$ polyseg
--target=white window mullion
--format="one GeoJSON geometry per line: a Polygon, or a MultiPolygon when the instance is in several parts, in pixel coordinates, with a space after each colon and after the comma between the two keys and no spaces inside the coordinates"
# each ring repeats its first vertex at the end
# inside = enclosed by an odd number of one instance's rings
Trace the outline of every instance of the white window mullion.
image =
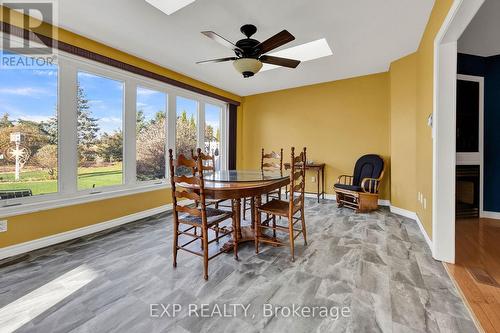
{"type": "Polygon", "coordinates": [[[68,194],[77,192],[77,180],[78,152],[77,147],[78,143],[77,128],[77,68],[73,65],[64,61],[60,61],[59,66],[59,82],[58,131],[59,135],[58,140],[58,150],[59,154],[58,158],[59,170],[59,189],[62,194],[68,194]]]}
{"type": "Polygon", "coordinates": [[[124,172],[124,183],[130,185],[135,184],[136,180],[136,132],[137,114],[136,105],[137,87],[134,81],[130,80],[126,80],[125,83],[124,112],[124,129],[123,134],[124,146],[123,150],[124,172]]]}
{"type": "Polygon", "coordinates": [[[169,149],[172,149],[174,157],[176,156],[176,152],[175,148],[176,144],[176,119],[177,121],[176,112],[176,102],[177,96],[168,91],[167,98],[167,147],[166,156],[167,170],[166,168],[167,180],[169,177],[169,149]]]}
{"type": "Polygon", "coordinates": [[[204,146],[205,138],[205,103],[199,100],[198,99],[197,125],[197,138],[198,144],[197,142],[197,147],[201,148],[203,153],[205,153],[205,144],[204,146]]]}

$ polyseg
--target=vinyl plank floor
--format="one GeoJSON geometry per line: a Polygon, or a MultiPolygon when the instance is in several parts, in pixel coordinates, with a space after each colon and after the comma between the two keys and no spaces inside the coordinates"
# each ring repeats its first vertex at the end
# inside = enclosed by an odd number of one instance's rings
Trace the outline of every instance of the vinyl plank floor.
{"type": "Polygon", "coordinates": [[[172,266],[172,216],[165,213],[66,243],[32,252],[17,259],[0,262],[0,331],[33,332],[357,332],[475,332],[476,328],[462,300],[441,263],[434,260],[415,221],[392,214],[385,208],[368,214],[357,214],[347,209],[338,209],[333,201],[308,199],[306,203],[306,222],[308,230],[308,246],[299,235],[296,241],[296,261],[290,262],[289,248],[263,245],[257,256],[251,243],[240,246],[239,261],[234,260],[232,254],[223,254],[209,262],[209,281],[203,281],[201,258],[180,251],[176,270],[172,266]],[[324,316],[317,312],[308,316],[275,312],[271,316],[263,310],[279,306],[290,307],[294,306],[332,310],[324,316]],[[174,317],[153,317],[164,311],[158,303],[168,308],[171,316],[174,305],[181,309],[174,317]],[[200,309],[203,303],[212,311],[219,307],[220,313],[189,312],[190,307],[200,309]],[[334,313],[343,309],[345,314],[334,313]]]}

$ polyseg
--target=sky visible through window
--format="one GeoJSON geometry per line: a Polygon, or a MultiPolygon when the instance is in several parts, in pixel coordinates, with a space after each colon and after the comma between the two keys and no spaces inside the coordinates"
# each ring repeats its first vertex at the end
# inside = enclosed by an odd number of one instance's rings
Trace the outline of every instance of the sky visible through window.
{"type": "Polygon", "coordinates": [[[85,95],[88,100],[92,117],[98,119],[99,129],[99,134],[110,133],[117,131],[121,131],[123,119],[123,94],[124,86],[123,82],[105,78],[84,72],[78,72],[78,84],[84,89],[85,95]]]}
{"type": "MultiPolygon", "coordinates": [[[[47,120],[55,115],[57,102],[57,75],[57,71],[52,69],[28,70],[2,70],[0,77],[0,114],[8,113],[11,119],[29,120],[38,122],[47,120]]],[[[120,81],[108,80],[103,80],[94,75],[80,72],[78,78],[80,85],[84,87],[86,96],[89,100],[90,108],[93,117],[99,120],[100,134],[111,133],[122,128],[122,112],[123,104],[122,97],[123,85],[120,81]]],[[[142,109],[146,119],[152,119],[158,110],[165,111],[165,103],[164,94],[152,90],[138,88],[138,108],[142,109]]],[[[197,102],[186,98],[177,97],[177,110],[179,114],[185,110],[189,119],[192,115],[196,121],[197,102]]],[[[214,105],[206,104],[205,122],[215,128],[219,128],[219,107],[214,105]]]]}
{"type": "Polygon", "coordinates": [[[53,69],[25,70],[19,69],[2,70],[0,77],[0,115],[8,114],[10,119],[17,120],[21,119],[38,122],[45,121],[52,117],[56,114],[57,100],[57,70],[53,69]]]}
{"type": "Polygon", "coordinates": [[[154,119],[156,114],[158,111],[165,112],[166,98],[164,93],[158,91],[152,90],[146,88],[138,87],[137,92],[137,109],[142,111],[144,115],[145,119],[149,120],[154,119]]]}
{"type": "Polygon", "coordinates": [[[206,125],[210,125],[215,129],[219,129],[220,127],[220,116],[221,108],[218,106],[213,105],[209,104],[206,104],[205,109],[205,121],[206,125]]]}

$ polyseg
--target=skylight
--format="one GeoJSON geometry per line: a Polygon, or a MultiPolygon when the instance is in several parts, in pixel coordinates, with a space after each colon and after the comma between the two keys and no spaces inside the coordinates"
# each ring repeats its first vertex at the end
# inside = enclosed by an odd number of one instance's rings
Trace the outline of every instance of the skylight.
{"type": "MultiPolygon", "coordinates": [[[[287,58],[299,60],[302,62],[313,60],[332,55],[333,53],[328,44],[326,39],[322,38],[314,41],[292,47],[268,54],[272,56],[287,58]]],[[[264,64],[264,65],[261,71],[270,70],[276,68],[281,68],[278,66],[268,64],[264,64]]]]}
{"type": "Polygon", "coordinates": [[[147,0],[145,1],[160,10],[168,15],[169,15],[179,10],[195,1],[196,0],[147,0]]]}

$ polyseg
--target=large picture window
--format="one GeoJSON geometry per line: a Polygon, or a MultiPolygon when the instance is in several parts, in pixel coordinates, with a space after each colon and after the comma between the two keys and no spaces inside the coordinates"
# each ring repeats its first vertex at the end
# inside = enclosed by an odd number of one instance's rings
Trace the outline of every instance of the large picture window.
{"type": "Polygon", "coordinates": [[[53,205],[58,206],[61,200],[78,200],[82,202],[132,193],[168,186],[167,149],[173,149],[177,155],[182,154],[191,157],[191,151],[200,148],[206,153],[215,156],[216,169],[225,169],[227,164],[226,149],[226,127],[227,111],[225,104],[210,97],[183,90],[155,80],[61,52],[57,56],[58,63],[39,68],[0,68],[0,210],[5,214],[24,212],[52,207],[49,200],[54,200],[53,205]],[[25,203],[33,203],[23,208],[19,207],[25,203]]]}
{"type": "Polygon", "coordinates": [[[167,97],[165,93],[145,88],[137,87],[137,115],[136,138],[136,173],[138,181],[156,180],[165,178],[166,165],[167,123],[166,107],[167,103],[167,97]]]}
{"type": "Polygon", "coordinates": [[[123,184],[123,106],[124,86],[123,82],[85,72],[79,72],[77,84],[77,123],[78,145],[78,190],[118,185],[123,184]]]}
{"type": "Polygon", "coordinates": [[[56,65],[35,69],[12,68],[8,69],[0,69],[0,200],[47,194],[58,192],[58,121],[57,117],[58,69],[56,65]]]}

